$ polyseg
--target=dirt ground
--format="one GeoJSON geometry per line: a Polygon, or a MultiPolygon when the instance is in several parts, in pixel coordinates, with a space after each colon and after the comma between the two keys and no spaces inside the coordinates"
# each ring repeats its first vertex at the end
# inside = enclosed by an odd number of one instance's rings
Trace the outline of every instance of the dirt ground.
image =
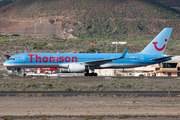
{"type": "Polygon", "coordinates": [[[0,97],[1,102],[0,103],[0,116],[9,115],[17,116],[22,115],[30,115],[28,116],[35,115],[121,115],[125,114],[130,115],[179,115],[180,113],[180,101],[179,97],[123,97],[107,97],[79,96],[75,97],[76,96],[72,97],[0,97]]]}
{"type": "MultiPolygon", "coordinates": [[[[45,117],[41,118],[37,118],[37,119],[35,118],[31,119],[33,118],[29,118],[19,119],[20,118],[16,119],[12,119],[15,120],[179,120],[180,118],[180,117],[174,117],[176,118],[170,117],[133,117],[121,119],[122,118],[117,118],[105,117],[101,118],[99,117],[91,119],[92,118],[85,117],[87,118],[79,117],[62,117],[52,118],[45,117]]],[[[5,119],[0,119],[0,120],[4,120],[5,119]]]]}
{"type": "MultiPolygon", "coordinates": [[[[26,116],[43,115],[65,115],[69,116],[70,115],[76,116],[85,115],[83,116],[91,115],[89,116],[96,115],[141,115],[145,116],[150,115],[175,115],[179,116],[178,118],[166,117],[140,117],[125,118],[128,120],[140,120],[138,119],[147,120],[155,120],[153,119],[162,120],[180,120],[180,97],[142,97],[144,96],[132,97],[124,96],[118,97],[106,96],[102,97],[94,96],[81,96],[65,97],[61,96],[55,97],[11,97],[7,96],[5,97],[0,97],[0,120],[6,120],[3,118],[1,119],[2,116],[7,115],[18,116],[22,115],[26,116]]],[[[10,79],[0,79],[0,85],[1,90],[5,91],[10,90],[18,90],[22,91],[33,90],[53,90],[51,91],[61,90],[68,91],[65,89],[69,88],[73,90],[84,90],[88,89],[97,90],[120,90],[128,90],[132,91],[135,90],[146,91],[150,90],[155,91],[170,90],[175,91],[175,90],[179,91],[179,86],[180,82],[179,78],[160,78],[156,79],[148,78],[133,78],[135,79],[127,78],[129,79],[121,78],[108,78],[110,79],[102,78],[87,78],[85,81],[84,78],[79,77],[77,78],[66,78],[52,79],[48,78],[46,79],[42,78],[34,79],[22,79],[18,78],[10,79]]],[[[12,119],[15,120],[77,120],[75,119],[82,120],[86,119],[88,118],[72,117],[63,117],[59,118],[38,118],[12,119]]],[[[113,120],[117,120],[120,118],[113,118],[105,117],[101,120],[107,120],[111,119],[113,120]]]]}

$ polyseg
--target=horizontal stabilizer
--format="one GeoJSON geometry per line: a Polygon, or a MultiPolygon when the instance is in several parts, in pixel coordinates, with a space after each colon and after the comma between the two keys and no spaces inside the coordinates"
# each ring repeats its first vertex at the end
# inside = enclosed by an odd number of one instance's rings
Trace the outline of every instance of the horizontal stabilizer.
{"type": "Polygon", "coordinates": [[[166,56],[164,57],[157,58],[153,59],[150,59],[151,61],[162,60],[164,59],[174,57],[172,56],[166,56]]]}

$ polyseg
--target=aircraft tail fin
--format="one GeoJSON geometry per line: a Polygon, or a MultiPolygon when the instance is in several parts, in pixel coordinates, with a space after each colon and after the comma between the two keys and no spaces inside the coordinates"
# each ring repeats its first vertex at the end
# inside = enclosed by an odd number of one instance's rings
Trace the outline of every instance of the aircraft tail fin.
{"type": "Polygon", "coordinates": [[[149,44],[143,49],[145,50],[143,50],[139,53],[144,54],[159,55],[163,55],[165,49],[169,40],[171,33],[173,29],[174,28],[164,28],[149,44]]]}

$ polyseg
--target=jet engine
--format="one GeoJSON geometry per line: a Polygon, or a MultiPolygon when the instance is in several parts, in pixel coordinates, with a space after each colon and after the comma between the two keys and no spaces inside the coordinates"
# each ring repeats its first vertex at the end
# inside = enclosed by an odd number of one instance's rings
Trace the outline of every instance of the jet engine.
{"type": "Polygon", "coordinates": [[[87,68],[85,65],[75,64],[70,64],[68,68],[64,68],[60,69],[60,72],[63,73],[77,73],[84,72],[88,69],[87,68]]]}

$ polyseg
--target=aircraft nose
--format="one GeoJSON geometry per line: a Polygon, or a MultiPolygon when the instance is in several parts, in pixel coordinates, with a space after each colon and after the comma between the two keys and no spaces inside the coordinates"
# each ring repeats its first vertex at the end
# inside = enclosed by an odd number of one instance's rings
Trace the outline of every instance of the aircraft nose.
{"type": "Polygon", "coordinates": [[[3,64],[3,66],[7,66],[7,62],[6,60],[3,64]]]}

